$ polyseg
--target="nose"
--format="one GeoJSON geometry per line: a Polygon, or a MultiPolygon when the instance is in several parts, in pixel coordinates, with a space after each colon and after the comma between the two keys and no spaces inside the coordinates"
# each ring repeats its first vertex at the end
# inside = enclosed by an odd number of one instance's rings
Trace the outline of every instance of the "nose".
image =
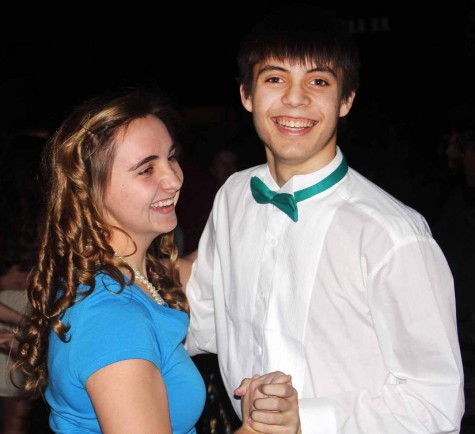
{"type": "Polygon", "coordinates": [[[291,83],[287,88],[283,96],[283,103],[289,106],[296,107],[308,104],[310,99],[306,91],[300,83],[291,83]]]}
{"type": "Polygon", "coordinates": [[[174,193],[175,192],[181,189],[183,182],[183,173],[180,167],[176,161],[172,165],[168,165],[163,168],[160,179],[160,187],[164,190],[166,190],[174,193]]]}

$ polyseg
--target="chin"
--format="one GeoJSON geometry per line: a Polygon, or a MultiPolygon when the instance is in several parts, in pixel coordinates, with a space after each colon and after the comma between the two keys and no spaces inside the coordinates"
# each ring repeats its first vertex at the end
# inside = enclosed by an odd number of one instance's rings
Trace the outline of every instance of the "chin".
{"type": "Polygon", "coordinates": [[[165,225],[161,225],[160,229],[160,234],[163,234],[171,232],[177,227],[177,222],[176,217],[174,222],[170,222],[170,224],[165,225]]]}

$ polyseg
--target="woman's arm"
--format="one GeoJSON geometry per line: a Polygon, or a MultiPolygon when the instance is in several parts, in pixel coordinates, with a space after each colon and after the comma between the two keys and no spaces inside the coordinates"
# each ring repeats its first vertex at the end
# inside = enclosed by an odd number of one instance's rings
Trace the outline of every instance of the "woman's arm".
{"type": "Polygon", "coordinates": [[[196,250],[191,253],[183,257],[179,258],[179,266],[180,280],[184,289],[187,284],[191,274],[193,262],[196,260],[198,251],[196,250]]]}
{"type": "Polygon", "coordinates": [[[166,388],[160,372],[151,362],[140,359],[130,359],[111,364],[99,370],[90,376],[86,383],[86,389],[92,401],[103,434],[172,434],[166,388]]]}

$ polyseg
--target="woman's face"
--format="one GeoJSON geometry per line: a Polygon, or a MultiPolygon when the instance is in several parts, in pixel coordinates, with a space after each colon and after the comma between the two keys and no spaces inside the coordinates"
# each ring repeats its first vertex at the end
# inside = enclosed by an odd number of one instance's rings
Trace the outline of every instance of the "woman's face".
{"type": "MultiPolygon", "coordinates": [[[[131,122],[128,127],[121,130],[116,137],[116,150],[109,183],[105,190],[103,205],[103,216],[107,224],[121,228],[128,233],[136,243],[144,243],[147,247],[158,235],[172,231],[178,225],[175,210],[183,180],[183,174],[176,158],[174,144],[164,123],[155,116],[149,115],[144,118],[140,118],[131,122]]],[[[113,228],[112,239],[117,235],[117,231],[113,228]]]]}

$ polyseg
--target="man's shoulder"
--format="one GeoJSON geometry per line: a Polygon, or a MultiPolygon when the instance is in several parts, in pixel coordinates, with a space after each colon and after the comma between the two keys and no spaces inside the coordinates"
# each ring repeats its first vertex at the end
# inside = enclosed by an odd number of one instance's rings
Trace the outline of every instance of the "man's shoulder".
{"type": "Polygon", "coordinates": [[[411,234],[430,235],[430,229],[423,215],[356,171],[351,169],[349,170],[349,180],[347,194],[347,200],[348,204],[357,209],[364,215],[385,227],[388,231],[407,235],[411,234]]]}

